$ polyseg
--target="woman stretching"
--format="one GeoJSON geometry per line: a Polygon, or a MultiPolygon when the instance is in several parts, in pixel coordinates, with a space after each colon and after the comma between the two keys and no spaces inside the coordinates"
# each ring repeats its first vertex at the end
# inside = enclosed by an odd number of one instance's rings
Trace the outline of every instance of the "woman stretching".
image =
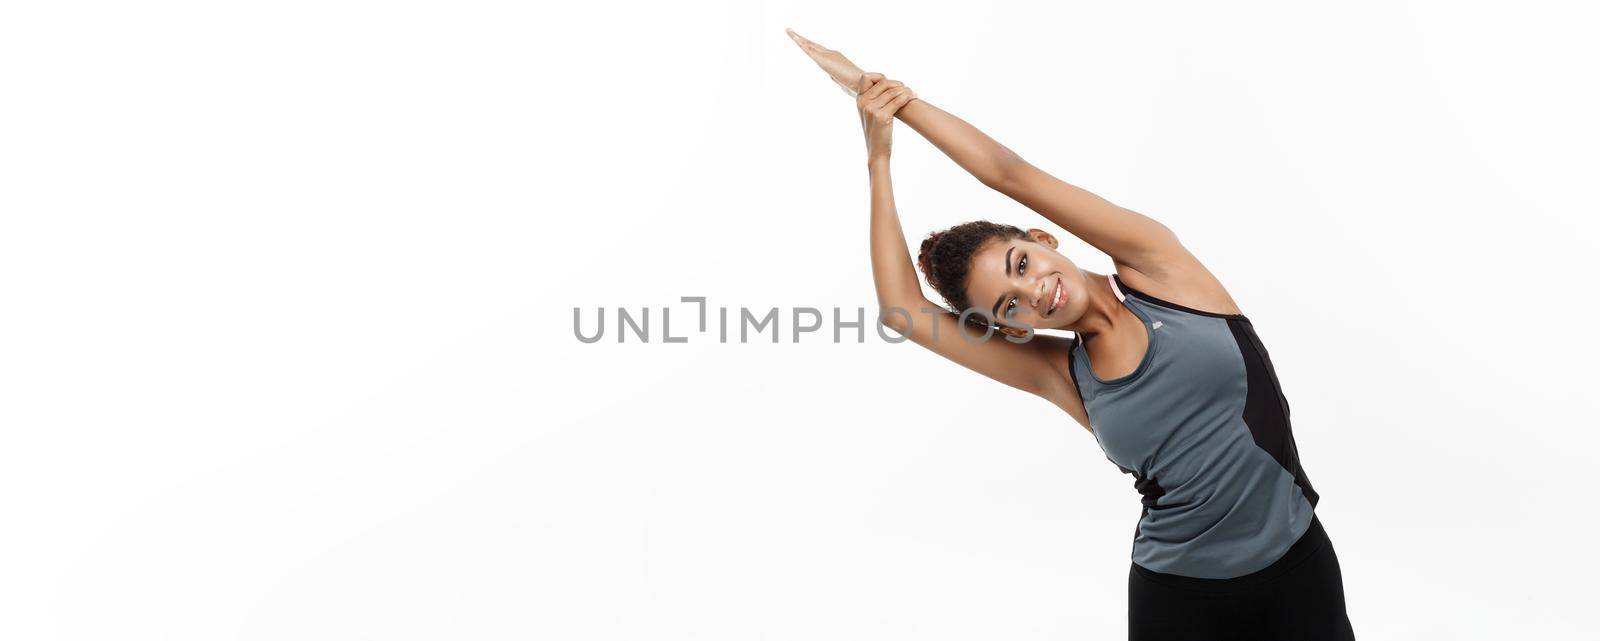
{"type": "Polygon", "coordinates": [[[976,372],[1050,401],[1090,431],[1109,460],[1134,478],[1144,506],[1134,536],[1129,580],[1129,639],[1150,639],[1353,639],[1335,550],[1314,512],[1318,497],[1299,462],[1290,424],[1290,410],[1265,347],[1224,287],[1165,225],[1048,175],[962,120],[920,99],[903,83],[860,70],[839,54],[790,32],[792,38],[856,99],[866,140],[871,192],[871,262],[882,322],[920,345],[976,372]],[[979,181],[1028,207],[1111,257],[1116,273],[1102,275],[1082,269],[1057,251],[1058,240],[1047,232],[976,220],[931,234],[921,243],[917,266],[956,313],[921,314],[934,305],[923,297],[896,211],[890,177],[891,130],[896,117],[921,134],[979,181]],[[1035,330],[1071,330],[1071,340],[1035,330]]]}

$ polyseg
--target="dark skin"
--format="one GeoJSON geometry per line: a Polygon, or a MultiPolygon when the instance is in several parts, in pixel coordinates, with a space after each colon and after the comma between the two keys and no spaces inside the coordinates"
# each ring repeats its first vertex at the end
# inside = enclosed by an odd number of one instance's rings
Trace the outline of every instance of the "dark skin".
{"type": "Polygon", "coordinates": [[[995,337],[985,341],[963,340],[956,332],[969,331],[954,315],[917,313],[938,306],[923,295],[894,204],[890,167],[893,125],[896,119],[911,127],[985,185],[1017,201],[1111,257],[1117,275],[1132,288],[1198,310],[1232,314],[1242,313],[1224,287],[1165,225],[1045,173],[966,122],[922,100],[903,83],[861,70],[838,52],[818,45],[789,30],[789,36],[841,86],[855,94],[866,141],[871,193],[870,241],[873,273],[880,309],[900,308],[914,312],[911,322],[899,315],[885,315],[882,322],[922,346],[985,376],[1047,399],[1089,430],[1090,420],[1067,372],[1069,338],[1031,332],[1029,328],[1067,330],[1082,335],[1094,374],[1107,380],[1132,373],[1149,345],[1142,321],[1117,299],[1106,275],[1084,270],[1057,251],[1057,238],[1041,229],[1028,229],[1028,239],[992,239],[974,253],[965,290],[973,307],[997,312],[998,331],[1027,340],[1019,343],[995,337]]]}

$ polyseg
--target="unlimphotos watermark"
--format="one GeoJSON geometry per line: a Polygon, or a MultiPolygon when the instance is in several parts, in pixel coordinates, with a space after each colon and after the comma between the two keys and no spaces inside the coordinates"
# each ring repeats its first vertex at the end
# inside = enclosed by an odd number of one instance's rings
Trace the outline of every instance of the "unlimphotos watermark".
{"type": "MultiPolygon", "coordinates": [[[[1002,331],[988,310],[970,308],[958,313],[942,307],[922,307],[914,312],[901,307],[887,307],[873,314],[874,333],[884,342],[899,343],[909,339],[918,323],[929,323],[931,341],[939,341],[941,332],[940,317],[954,320],[961,331],[955,332],[969,342],[984,342],[999,334],[1012,343],[1026,343],[1035,335],[1030,325],[1013,334],[1002,331]]],[[[756,309],[745,307],[731,308],[735,320],[730,323],[730,307],[716,307],[717,342],[730,343],[730,334],[736,333],[738,343],[748,343],[768,335],[771,343],[778,343],[786,335],[781,329],[783,319],[788,318],[788,342],[800,343],[804,335],[816,335],[807,340],[821,340],[827,317],[821,309],[813,307],[793,307],[786,316],[779,307],[756,309]]],[[[638,343],[652,342],[651,308],[616,307],[614,331],[617,343],[627,343],[630,333],[638,343]]],[[[679,301],[698,306],[698,332],[673,334],[671,307],[659,307],[660,331],[658,338],[661,343],[687,343],[694,336],[709,335],[710,308],[704,296],[684,296],[679,301]]],[[[831,343],[843,343],[846,335],[854,335],[854,342],[865,343],[867,334],[867,308],[858,307],[848,313],[839,307],[831,307],[831,343]]],[[[606,307],[594,307],[594,319],[586,332],[583,308],[573,307],[573,334],[582,343],[596,343],[604,339],[608,328],[606,307]]]]}

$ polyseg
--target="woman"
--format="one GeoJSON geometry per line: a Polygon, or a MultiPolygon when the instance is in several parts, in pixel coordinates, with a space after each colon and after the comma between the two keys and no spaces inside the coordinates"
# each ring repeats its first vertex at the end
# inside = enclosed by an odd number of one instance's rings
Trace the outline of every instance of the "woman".
{"type": "Polygon", "coordinates": [[[1053,402],[1092,433],[1109,460],[1134,477],[1144,507],[1135,532],[1129,578],[1129,639],[1352,639],[1337,557],[1314,512],[1318,497],[1298,461],[1286,403],[1265,346],[1224,287],[1165,225],[1050,176],[962,120],[921,100],[905,85],[876,73],[863,73],[841,55],[789,31],[792,38],[856,99],[866,139],[871,192],[871,261],[880,310],[910,310],[882,315],[882,322],[915,342],[970,369],[1053,402]],[[918,314],[934,305],[923,297],[897,215],[890,180],[891,130],[896,117],[924,136],[981,182],[1027,206],[1111,257],[1117,273],[1102,275],[1079,268],[1057,250],[1057,239],[1046,231],[975,221],[932,234],[922,241],[917,263],[931,284],[959,314],[918,314]],[[1005,340],[973,340],[970,328],[976,324],[986,338],[999,331],[1005,340]],[[1072,339],[1033,333],[1038,329],[1071,330],[1072,339]]]}

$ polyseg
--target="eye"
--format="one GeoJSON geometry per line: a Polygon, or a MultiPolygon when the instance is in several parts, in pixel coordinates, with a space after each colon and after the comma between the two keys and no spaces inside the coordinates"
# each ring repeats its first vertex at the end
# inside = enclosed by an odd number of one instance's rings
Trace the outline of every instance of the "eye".
{"type": "Polygon", "coordinates": [[[1018,273],[1020,276],[1025,270],[1027,265],[1028,259],[1028,255],[1024,255],[1019,260],[1018,273]]]}
{"type": "Polygon", "coordinates": [[[1012,316],[1012,313],[1015,308],[1017,303],[1017,298],[1012,298],[1008,303],[1005,311],[1004,316],[1008,318],[1012,316]]]}

